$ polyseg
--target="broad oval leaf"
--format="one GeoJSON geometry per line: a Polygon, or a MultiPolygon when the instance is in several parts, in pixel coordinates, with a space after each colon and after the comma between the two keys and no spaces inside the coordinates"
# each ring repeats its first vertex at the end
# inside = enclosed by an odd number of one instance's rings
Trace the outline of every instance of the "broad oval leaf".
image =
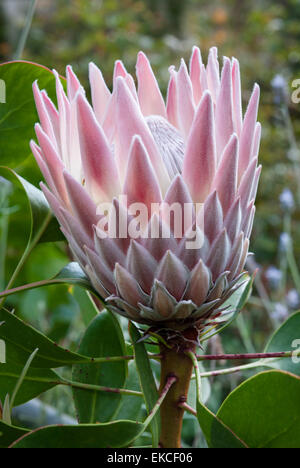
{"type": "Polygon", "coordinates": [[[197,398],[197,418],[200,426],[206,439],[209,448],[246,448],[244,441],[239,438],[220,418],[213,413],[197,398]]]}
{"type": "Polygon", "coordinates": [[[265,360],[266,365],[290,372],[299,376],[300,376],[300,358],[299,354],[300,342],[300,312],[296,312],[285,321],[274,334],[271,338],[270,342],[267,345],[265,351],[267,353],[276,352],[291,351],[295,352],[294,358],[281,358],[274,362],[270,362],[270,360],[265,360]]]}
{"type": "Polygon", "coordinates": [[[288,373],[274,370],[261,373],[249,379],[243,383],[230,394],[224,402],[217,414],[218,417],[240,437],[241,437],[250,448],[300,448],[300,378],[288,373]]]}
{"type": "Polygon", "coordinates": [[[25,429],[9,425],[0,420],[0,448],[7,448],[15,441],[27,434],[29,431],[25,429]]]}

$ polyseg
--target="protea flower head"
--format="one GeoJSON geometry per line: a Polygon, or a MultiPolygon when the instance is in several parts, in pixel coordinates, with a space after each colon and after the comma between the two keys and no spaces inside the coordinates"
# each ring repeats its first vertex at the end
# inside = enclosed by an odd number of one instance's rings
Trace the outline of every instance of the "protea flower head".
{"type": "Polygon", "coordinates": [[[31,148],[48,186],[41,186],[76,259],[89,277],[94,287],[112,309],[134,321],[153,326],[179,329],[194,325],[201,331],[216,321],[225,321],[231,311],[222,305],[238,286],[247,255],[255,208],[254,204],[260,171],[257,165],[261,128],[257,120],[259,87],[255,85],[246,113],[242,115],[239,61],[225,57],[220,74],[216,47],[210,50],[207,66],[202,63],[200,50],[194,47],[188,68],[183,60],[178,71],[171,67],[168,91],[165,103],[147,57],[139,52],[136,66],[137,84],[119,60],[115,65],[112,93],[107,87],[100,71],[94,64],[90,64],[92,107],[71,67],[67,67],[67,96],[56,72],[58,110],[44,91],[40,91],[36,82],[33,87],[41,125],[35,125],[39,146],[31,141],[31,148]],[[146,222],[140,222],[140,237],[128,227],[138,216],[134,206],[144,206],[148,209],[146,222]],[[103,220],[108,218],[102,206],[111,206],[117,220],[114,235],[107,235],[103,220]],[[192,207],[189,218],[185,213],[179,224],[181,235],[176,234],[178,223],[166,207],[175,206],[182,208],[188,205],[192,207]],[[187,242],[194,235],[202,240],[195,248],[187,248],[187,242]],[[154,225],[160,234],[153,236],[149,234],[154,225]],[[169,232],[168,236],[161,235],[161,231],[169,232]]]}

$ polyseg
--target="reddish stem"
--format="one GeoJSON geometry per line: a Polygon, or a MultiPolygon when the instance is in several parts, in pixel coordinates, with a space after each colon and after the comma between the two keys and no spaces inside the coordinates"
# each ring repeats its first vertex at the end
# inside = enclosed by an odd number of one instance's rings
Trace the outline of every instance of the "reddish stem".
{"type": "Polygon", "coordinates": [[[244,360],[273,358],[277,358],[290,357],[292,353],[292,352],[288,351],[287,352],[267,353],[259,353],[237,354],[228,354],[206,355],[198,355],[196,356],[198,360],[207,360],[211,361],[224,360],[244,360]]]}

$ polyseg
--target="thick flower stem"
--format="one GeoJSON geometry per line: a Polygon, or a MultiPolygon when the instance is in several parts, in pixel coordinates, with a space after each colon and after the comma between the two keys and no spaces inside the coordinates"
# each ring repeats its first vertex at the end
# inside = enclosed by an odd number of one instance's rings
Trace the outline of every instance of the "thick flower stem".
{"type": "Polygon", "coordinates": [[[161,416],[161,429],[160,446],[163,448],[181,448],[181,435],[184,410],[180,404],[186,401],[192,373],[193,369],[193,364],[190,358],[184,354],[184,350],[170,349],[161,344],[161,377],[160,392],[162,391],[168,378],[172,376],[176,377],[176,381],[171,388],[163,402],[160,410],[161,416]]]}

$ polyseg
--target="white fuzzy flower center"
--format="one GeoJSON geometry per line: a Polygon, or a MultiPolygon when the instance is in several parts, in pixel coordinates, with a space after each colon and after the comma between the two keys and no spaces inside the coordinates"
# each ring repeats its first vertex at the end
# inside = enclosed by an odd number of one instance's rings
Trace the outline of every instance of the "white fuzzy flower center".
{"type": "Polygon", "coordinates": [[[160,116],[155,115],[147,117],[146,121],[160,152],[168,172],[170,178],[174,178],[177,174],[182,172],[185,146],[184,139],[176,128],[170,124],[167,120],[160,116]]]}

